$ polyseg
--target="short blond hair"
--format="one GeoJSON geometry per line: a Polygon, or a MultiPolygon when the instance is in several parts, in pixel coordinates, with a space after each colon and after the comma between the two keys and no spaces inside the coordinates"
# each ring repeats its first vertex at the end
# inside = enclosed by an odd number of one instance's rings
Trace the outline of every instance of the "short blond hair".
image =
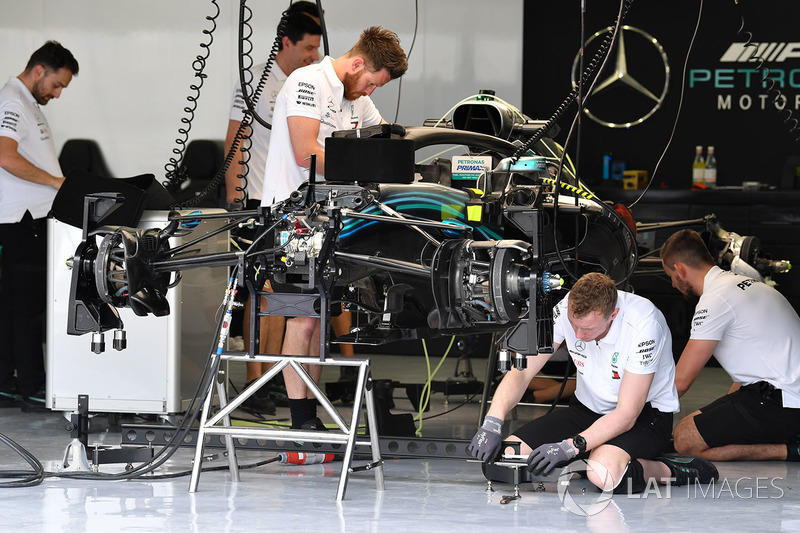
{"type": "Polygon", "coordinates": [[[617,298],[617,289],[613,279],[603,274],[594,272],[586,274],[579,279],[569,292],[569,309],[576,318],[581,318],[592,312],[597,312],[606,318],[610,317],[616,308],[617,298]]]}

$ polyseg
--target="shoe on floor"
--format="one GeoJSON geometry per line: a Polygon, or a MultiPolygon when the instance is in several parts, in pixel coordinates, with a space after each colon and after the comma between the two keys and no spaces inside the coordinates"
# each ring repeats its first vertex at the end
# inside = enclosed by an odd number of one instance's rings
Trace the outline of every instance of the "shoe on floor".
{"type": "MultiPolygon", "coordinates": [[[[262,414],[274,415],[276,412],[276,404],[270,399],[269,390],[268,391],[269,384],[267,383],[248,398],[241,404],[242,407],[251,411],[262,414]]],[[[249,387],[253,382],[254,380],[246,383],[245,388],[249,387]]]]}
{"type": "Polygon", "coordinates": [[[317,417],[312,419],[305,422],[301,425],[300,429],[306,430],[319,431],[328,431],[328,429],[321,420],[317,417]]]}
{"type": "Polygon", "coordinates": [[[712,462],[697,456],[683,455],[672,455],[654,458],[659,461],[667,465],[676,481],[675,484],[679,486],[695,482],[705,484],[716,482],[719,478],[718,470],[712,462]]]}
{"type": "Polygon", "coordinates": [[[34,394],[26,396],[22,395],[18,401],[22,411],[25,412],[48,412],[49,410],[46,406],[46,393],[43,389],[34,394]]]}
{"type": "Polygon", "coordinates": [[[19,407],[19,402],[20,396],[15,392],[0,392],[0,408],[19,407]]]}

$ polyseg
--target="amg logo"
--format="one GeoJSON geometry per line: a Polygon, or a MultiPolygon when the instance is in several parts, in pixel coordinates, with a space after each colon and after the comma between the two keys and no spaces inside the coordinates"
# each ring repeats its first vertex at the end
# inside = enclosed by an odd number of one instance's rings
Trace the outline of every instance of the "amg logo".
{"type": "Polygon", "coordinates": [[[788,59],[793,59],[800,58],[800,42],[781,43],[775,42],[751,43],[748,44],[744,43],[732,43],[724,54],[720,57],[720,62],[731,62],[744,63],[757,60],[762,59],[766,62],[783,62],[788,59]]]}

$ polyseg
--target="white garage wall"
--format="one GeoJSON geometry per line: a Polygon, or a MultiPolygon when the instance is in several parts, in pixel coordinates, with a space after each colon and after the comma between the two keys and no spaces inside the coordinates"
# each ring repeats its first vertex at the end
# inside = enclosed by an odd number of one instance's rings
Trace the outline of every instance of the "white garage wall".
{"type": "MultiPolygon", "coordinates": [[[[80,63],[80,73],[58,101],[52,101],[44,108],[53,129],[58,150],[69,138],[94,138],[99,142],[112,172],[119,178],[149,172],[160,178],[175,145],[190,85],[196,82],[190,64],[201,51],[199,43],[209,40],[201,31],[212,27],[206,16],[215,13],[211,0],[0,0],[0,82],[21,72],[30,54],[46,40],[55,38],[72,51],[80,63]]],[[[522,69],[522,0],[491,2],[475,0],[419,0],[419,27],[407,74],[404,78],[398,123],[419,126],[425,118],[441,117],[461,99],[487,87],[495,90],[500,97],[521,108],[522,69]]],[[[237,74],[236,63],[239,1],[217,0],[220,10],[199,105],[189,138],[224,138],[232,88],[237,74]]],[[[336,57],[349,50],[363,28],[379,24],[397,32],[406,51],[412,45],[415,0],[328,0],[323,2],[329,34],[330,54],[336,57]]],[[[266,60],[280,12],[288,5],[287,0],[251,0],[255,62],[266,60]]],[[[372,95],[387,121],[394,120],[399,82],[395,80],[372,95]]]]}

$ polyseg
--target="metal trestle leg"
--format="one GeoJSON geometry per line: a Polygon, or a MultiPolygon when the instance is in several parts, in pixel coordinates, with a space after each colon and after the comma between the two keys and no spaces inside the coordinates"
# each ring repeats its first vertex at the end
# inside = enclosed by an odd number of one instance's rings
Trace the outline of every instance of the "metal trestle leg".
{"type": "Polygon", "coordinates": [[[214,368],[219,377],[215,387],[210,388],[204,402],[197,438],[189,492],[195,492],[198,486],[206,437],[213,435],[224,435],[233,482],[239,480],[238,462],[235,449],[235,438],[283,440],[319,443],[341,444],[345,446],[342,468],[335,500],[342,500],[345,495],[349,474],[358,470],[374,470],[377,491],[384,491],[384,479],[379,439],[377,431],[377,414],[370,380],[368,359],[356,357],[328,357],[323,360],[316,357],[296,357],[269,355],[252,355],[238,352],[215,355],[214,368]],[[291,366],[297,373],[337,425],[339,430],[325,431],[316,431],[231,425],[230,414],[287,366],[291,366]],[[352,414],[349,424],[305,370],[303,365],[352,366],[359,368],[352,414]],[[259,362],[274,363],[270,370],[246,388],[229,403],[225,393],[225,381],[228,375],[218,374],[221,361],[259,362]],[[360,447],[370,446],[373,462],[363,467],[353,467],[352,462],[356,444],[360,447]],[[358,424],[364,400],[366,404],[369,440],[358,438],[358,424]],[[216,392],[221,406],[218,411],[212,414],[213,397],[216,392]]]}

